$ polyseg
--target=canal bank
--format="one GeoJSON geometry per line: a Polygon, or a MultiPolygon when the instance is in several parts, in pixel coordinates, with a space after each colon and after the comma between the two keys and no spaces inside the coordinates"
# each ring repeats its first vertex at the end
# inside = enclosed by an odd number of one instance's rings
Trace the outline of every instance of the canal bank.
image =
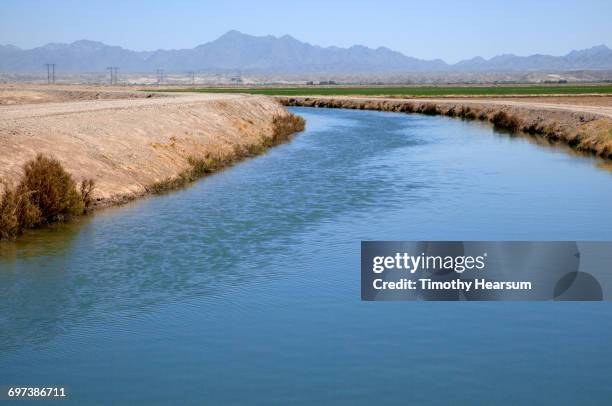
{"type": "MultiPolygon", "coordinates": [[[[0,106],[0,178],[11,184],[19,183],[25,164],[39,154],[56,158],[77,183],[90,178],[95,182],[93,197],[96,207],[119,204],[147,194],[177,186],[200,175],[212,172],[246,157],[255,155],[286,139],[294,132],[303,129],[303,123],[272,99],[264,96],[231,95],[155,95],[149,98],[127,91],[117,92],[117,99],[99,100],[81,100],[5,106],[0,106]]],[[[81,93],[95,92],[89,89],[81,93]]]]}
{"type": "Polygon", "coordinates": [[[148,194],[158,194],[181,187],[242,160],[263,153],[268,149],[287,140],[295,133],[304,129],[304,120],[288,112],[274,100],[266,97],[238,95],[186,95],[143,98],[137,93],[133,99],[130,92],[117,92],[119,99],[54,103],[26,104],[0,107],[0,137],[3,147],[0,153],[0,241],[16,238],[26,230],[72,219],[95,208],[121,204],[148,194]]]}
{"type": "Polygon", "coordinates": [[[327,96],[305,97],[280,97],[276,97],[284,106],[293,106],[327,108],[339,108],[409,113],[419,113],[429,115],[442,115],[469,120],[477,120],[491,123],[495,128],[513,132],[520,131],[551,141],[564,143],[579,151],[593,154],[605,159],[612,159],[612,109],[607,107],[577,106],[573,105],[499,101],[493,100],[482,100],[466,98],[460,99],[431,99],[427,98],[417,99],[408,99],[373,97],[337,97],[327,96]]]}

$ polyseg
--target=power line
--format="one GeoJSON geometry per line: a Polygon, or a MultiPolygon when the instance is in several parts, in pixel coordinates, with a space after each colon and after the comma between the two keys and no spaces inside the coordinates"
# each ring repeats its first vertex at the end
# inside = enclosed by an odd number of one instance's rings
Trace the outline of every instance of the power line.
{"type": "Polygon", "coordinates": [[[47,78],[48,84],[52,84],[51,83],[55,84],[55,64],[48,63],[46,64],[45,64],[47,71],[47,78]]]}
{"type": "Polygon", "coordinates": [[[116,84],[118,83],[117,78],[117,72],[119,68],[117,67],[110,66],[106,68],[108,70],[110,74],[110,79],[109,77],[110,83],[109,81],[110,85],[116,84]]]}
{"type": "Polygon", "coordinates": [[[157,77],[158,81],[157,84],[160,85],[163,83],[164,79],[164,70],[162,69],[157,69],[157,77]]]}

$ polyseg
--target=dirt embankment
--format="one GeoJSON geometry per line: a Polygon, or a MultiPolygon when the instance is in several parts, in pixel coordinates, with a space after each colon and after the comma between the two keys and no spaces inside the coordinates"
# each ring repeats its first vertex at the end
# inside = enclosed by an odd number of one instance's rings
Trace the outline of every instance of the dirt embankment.
{"type": "Polygon", "coordinates": [[[373,97],[342,97],[320,96],[318,97],[276,97],[283,105],[290,106],[341,108],[427,114],[432,115],[443,115],[471,120],[489,121],[498,128],[514,131],[521,131],[553,141],[563,142],[580,151],[591,153],[606,159],[612,159],[612,107],[607,106],[605,98],[601,98],[604,104],[594,105],[591,97],[587,103],[580,103],[580,98],[574,96],[571,101],[564,103],[554,99],[540,98],[510,98],[506,100],[474,98],[416,98],[408,99],[373,97]]]}
{"type": "Polygon", "coordinates": [[[176,95],[164,97],[132,98],[125,94],[120,94],[111,100],[97,100],[77,101],[0,106],[0,177],[14,183],[23,173],[23,164],[41,153],[56,157],[77,182],[83,179],[93,179],[96,184],[94,198],[98,205],[116,204],[150,192],[152,186],[179,177],[192,169],[194,160],[210,159],[215,162],[230,162],[231,158],[245,151],[259,151],[256,147],[269,144],[276,134],[278,118],[291,116],[279,103],[269,97],[240,95],[176,95]]]}

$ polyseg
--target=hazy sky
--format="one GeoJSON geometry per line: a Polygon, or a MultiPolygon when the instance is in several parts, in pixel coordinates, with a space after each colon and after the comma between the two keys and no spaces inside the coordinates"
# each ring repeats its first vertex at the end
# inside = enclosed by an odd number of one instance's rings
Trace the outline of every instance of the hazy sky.
{"type": "Polygon", "coordinates": [[[335,45],[345,47],[356,44],[372,47],[385,46],[419,58],[441,58],[449,62],[479,55],[487,58],[502,53],[526,54],[543,53],[562,55],[573,49],[579,49],[601,44],[612,46],[612,0],[586,1],[541,0],[487,1],[452,0],[422,1],[332,1],[230,1],[226,0],[210,1],[114,1],[48,1],[2,0],[0,4],[0,44],[13,44],[23,48],[31,48],[50,42],[70,42],[80,39],[90,39],[137,50],[189,48],[214,39],[231,29],[254,35],[290,35],[300,40],[323,46],[335,45]]]}

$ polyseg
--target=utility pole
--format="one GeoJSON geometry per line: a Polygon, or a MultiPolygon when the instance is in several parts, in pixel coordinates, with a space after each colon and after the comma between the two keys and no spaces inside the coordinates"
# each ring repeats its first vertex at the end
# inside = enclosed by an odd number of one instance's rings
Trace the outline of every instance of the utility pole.
{"type": "Polygon", "coordinates": [[[55,84],[55,64],[47,63],[45,65],[47,69],[47,76],[48,84],[52,84],[51,83],[55,84]]]}
{"type": "Polygon", "coordinates": [[[162,84],[164,79],[164,70],[162,69],[157,69],[157,70],[158,86],[162,84]]]}
{"type": "Polygon", "coordinates": [[[189,71],[188,73],[191,81],[191,85],[194,86],[195,86],[195,72],[193,71],[189,71]]]}
{"type": "Polygon", "coordinates": [[[109,66],[107,69],[110,73],[110,85],[117,84],[117,73],[118,67],[109,66]]]}

